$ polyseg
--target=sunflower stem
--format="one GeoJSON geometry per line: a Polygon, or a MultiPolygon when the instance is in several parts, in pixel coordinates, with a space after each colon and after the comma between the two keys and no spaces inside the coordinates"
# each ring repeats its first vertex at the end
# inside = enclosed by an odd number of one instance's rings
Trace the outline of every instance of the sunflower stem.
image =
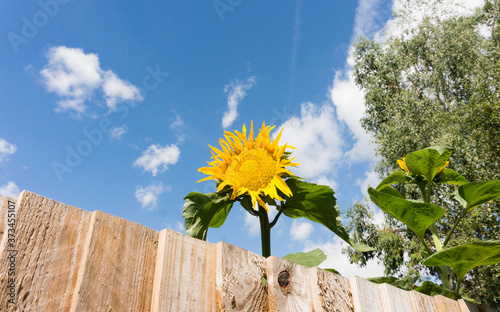
{"type": "Polygon", "coordinates": [[[278,214],[277,214],[274,219],[270,224],[270,228],[271,228],[276,225],[277,222],[281,214],[283,213],[284,209],[283,205],[284,205],[282,201],[280,207],[278,214]]]}
{"type": "Polygon", "coordinates": [[[271,256],[271,240],[270,232],[271,228],[270,225],[267,211],[263,207],[259,205],[259,217],[261,232],[262,254],[262,256],[266,258],[270,256],[271,256]]]}

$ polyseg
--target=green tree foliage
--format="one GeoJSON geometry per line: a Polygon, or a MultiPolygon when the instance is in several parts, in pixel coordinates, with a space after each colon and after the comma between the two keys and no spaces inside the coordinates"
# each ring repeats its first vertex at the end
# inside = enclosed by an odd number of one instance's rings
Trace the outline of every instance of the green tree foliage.
{"type": "MultiPolygon", "coordinates": [[[[396,160],[411,152],[435,145],[447,145],[456,148],[452,158],[453,169],[461,174],[470,181],[500,180],[500,0],[490,0],[472,16],[440,20],[436,17],[428,17],[417,27],[408,31],[400,37],[393,37],[382,43],[362,39],[356,44],[354,74],[357,85],[365,92],[366,114],[362,121],[363,127],[372,134],[378,146],[377,151],[381,158],[376,168],[381,177],[392,173],[397,167],[396,160]]],[[[418,238],[403,224],[387,217],[384,225],[377,225],[372,222],[372,212],[362,203],[357,203],[346,212],[350,222],[348,228],[355,239],[370,246],[377,247],[377,251],[362,253],[348,250],[351,261],[363,265],[370,259],[377,258],[385,266],[386,275],[403,275],[422,280],[436,274],[435,270],[422,266],[422,251],[417,242],[418,238]]],[[[456,235],[450,238],[450,247],[473,241],[500,239],[500,202],[492,201],[485,209],[475,210],[463,222],[456,235]]],[[[493,306],[500,306],[500,265],[475,267],[465,278],[462,285],[466,296],[493,306]]],[[[445,187],[435,203],[448,208],[444,217],[437,225],[440,232],[446,233],[460,209],[460,204],[447,198],[457,187],[445,187]]],[[[400,187],[399,191],[404,195],[417,198],[416,188],[400,187]]]]}

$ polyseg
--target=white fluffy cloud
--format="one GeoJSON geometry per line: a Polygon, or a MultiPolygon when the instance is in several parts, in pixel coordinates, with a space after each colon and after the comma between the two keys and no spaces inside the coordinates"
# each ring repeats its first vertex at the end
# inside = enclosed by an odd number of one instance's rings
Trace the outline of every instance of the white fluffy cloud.
{"type": "Polygon", "coordinates": [[[344,122],[348,127],[351,133],[355,143],[351,149],[345,153],[346,157],[352,162],[372,161],[376,160],[374,144],[370,142],[371,138],[361,126],[360,121],[365,112],[364,99],[364,93],[356,86],[351,72],[349,71],[345,79],[341,72],[337,72],[334,79],[333,86],[330,91],[331,100],[336,108],[337,117],[339,121],[344,122]]]}
{"type": "Polygon", "coordinates": [[[17,199],[20,193],[20,189],[19,188],[14,182],[10,181],[8,183],[2,186],[0,186],[0,194],[3,195],[17,199]]]}
{"type": "Polygon", "coordinates": [[[48,91],[56,93],[61,99],[57,104],[56,111],[61,112],[69,111],[74,113],[78,116],[82,116],[88,108],[85,102],[89,100],[93,95],[96,89],[101,88],[103,92],[108,108],[111,110],[115,109],[118,102],[125,101],[138,101],[142,100],[139,89],[128,82],[121,79],[111,71],[103,71],[100,66],[98,55],[91,53],[85,53],[81,48],[71,48],[64,46],[51,47],[47,53],[48,63],[40,72],[42,80],[48,91]]]}
{"type": "Polygon", "coordinates": [[[309,238],[314,229],[313,225],[310,223],[306,221],[300,221],[296,219],[294,219],[291,226],[290,231],[290,235],[293,240],[304,241],[309,238]]]}
{"type": "Polygon", "coordinates": [[[145,187],[139,186],[136,189],[135,193],[135,197],[144,209],[151,211],[155,209],[157,205],[158,197],[165,191],[169,190],[169,188],[164,186],[162,183],[155,182],[155,183],[149,185],[145,187]]]}
{"type": "Polygon", "coordinates": [[[319,266],[322,268],[332,268],[337,270],[341,275],[346,277],[357,276],[364,278],[384,276],[384,270],[383,266],[377,263],[376,260],[372,260],[368,261],[367,266],[363,268],[361,268],[354,264],[350,264],[347,256],[341,253],[342,249],[346,247],[347,243],[344,242],[339,238],[335,236],[332,241],[322,244],[311,241],[307,241],[304,250],[306,252],[319,248],[327,255],[327,259],[319,266]]]}
{"type": "Polygon", "coordinates": [[[125,125],[120,126],[122,127],[115,127],[110,130],[109,135],[111,141],[121,141],[123,137],[124,134],[127,133],[128,129],[129,128],[125,125]]]}
{"type": "Polygon", "coordinates": [[[335,120],[334,108],[330,105],[325,105],[319,106],[312,103],[303,103],[301,106],[301,113],[299,117],[295,116],[284,122],[272,135],[276,136],[279,130],[284,127],[283,135],[280,142],[285,142],[296,148],[292,155],[296,157],[295,162],[302,164],[296,168],[290,168],[296,175],[309,178],[312,182],[319,181],[328,182],[329,185],[335,186],[336,182],[331,180],[330,175],[334,174],[337,167],[342,160],[343,153],[342,151],[343,141],[341,137],[341,133],[335,120]]]}
{"type": "Polygon", "coordinates": [[[368,191],[367,191],[369,186],[375,188],[381,181],[377,174],[374,170],[366,172],[365,171],[365,175],[364,179],[357,179],[356,182],[360,187],[360,189],[364,196],[368,196],[368,191]]]}
{"type": "Polygon", "coordinates": [[[14,154],[17,150],[17,146],[11,143],[2,138],[0,138],[0,164],[5,160],[6,160],[8,156],[14,154]]]}
{"type": "Polygon", "coordinates": [[[107,105],[111,110],[114,110],[119,102],[124,101],[138,101],[142,99],[139,89],[130,83],[119,78],[116,74],[109,70],[103,73],[103,77],[102,90],[103,90],[107,105]]]}
{"type": "Polygon", "coordinates": [[[242,100],[246,97],[246,93],[255,83],[255,77],[253,76],[244,81],[236,80],[225,86],[224,91],[226,93],[228,93],[228,110],[224,114],[222,120],[222,126],[225,130],[233,124],[238,115],[237,108],[241,100],[242,100]]]}
{"type": "MultiPolygon", "coordinates": [[[[423,17],[430,14],[444,18],[450,17],[454,15],[472,14],[473,9],[481,5],[482,0],[451,0],[437,1],[433,0],[425,1],[425,5],[421,2],[414,2],[403,0],[394,0],[392,10],[396,12],[405,12],[405,23],[400,16],[389,20],[384,26],[380,22],[384,8],[381,0],[360,0],[356,12],[352,39],[353,43],[361,36],[372,38],[382,43],[390,36],[397,36],[402,34],[405,28],[413,27],[422,21],[423,17]]],[[[352,162],[368,161],[374,163],[377,159],[375,155],[375,145],[371,142],[371,138],[361,126],[359,121],[365,113],[364,94],[355,84],[352,69],[354,62],[353,54],[354,50],[351,44],[346,62],[346,68],[342,71],[337,71],[330,92],[331,100],[335,107],[339,122],[345,122],[352,134],[354,145],[345,155],[352,162]]]]}
{"type": "Polygon", "coordinates": [[[134,162],[134,166],[144,167],[144,171],[150,171],[154,177],[158,173],[162,173],[168,169],[168,165],[172,165],[176,164],[180,157],[180,150],[177,146],[173,144],[162,147],[160,144],[153,144],[146,149],[138,159],[134,162]]]}

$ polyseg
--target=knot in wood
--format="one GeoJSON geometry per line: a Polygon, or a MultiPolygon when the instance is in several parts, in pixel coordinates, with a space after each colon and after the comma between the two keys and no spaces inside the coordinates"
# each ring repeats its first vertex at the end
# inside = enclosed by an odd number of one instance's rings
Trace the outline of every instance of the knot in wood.
{"type": "Polygon", "coordinates": [[[284,288],[288,286],[290,282],[290,276],[288,272],[287,271],[283,271],[279,273],[278,278],[278,283],[281,288],[284,288]]]}

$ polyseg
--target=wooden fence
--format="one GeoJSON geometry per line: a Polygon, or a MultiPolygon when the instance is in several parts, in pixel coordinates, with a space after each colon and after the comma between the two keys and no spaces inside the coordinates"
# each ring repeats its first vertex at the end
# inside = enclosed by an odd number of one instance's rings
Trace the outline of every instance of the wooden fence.
{"type": "Polygon", "coordinates": [[[213,244],[192,238],[167,229],[158,232],[147,227],[98,211],[88,212],[24,190],[17,200],[0,195],[0,311],[7,311],[218,311],[366,311],[370,312],[385,311],[448,311],[453,312],[498,311],[489,307],[474,305],[462,300],[455,301],[442,296],[430,297],[414,291],[408,292],[386,284],[378,285],[355,276],[347,278],[316,268],[306,268],[276,257],[264,258],[251,252],[223,242],[213,244]],[[262,276],[267,277],[267,287],[262,286],[262,276]]]}

